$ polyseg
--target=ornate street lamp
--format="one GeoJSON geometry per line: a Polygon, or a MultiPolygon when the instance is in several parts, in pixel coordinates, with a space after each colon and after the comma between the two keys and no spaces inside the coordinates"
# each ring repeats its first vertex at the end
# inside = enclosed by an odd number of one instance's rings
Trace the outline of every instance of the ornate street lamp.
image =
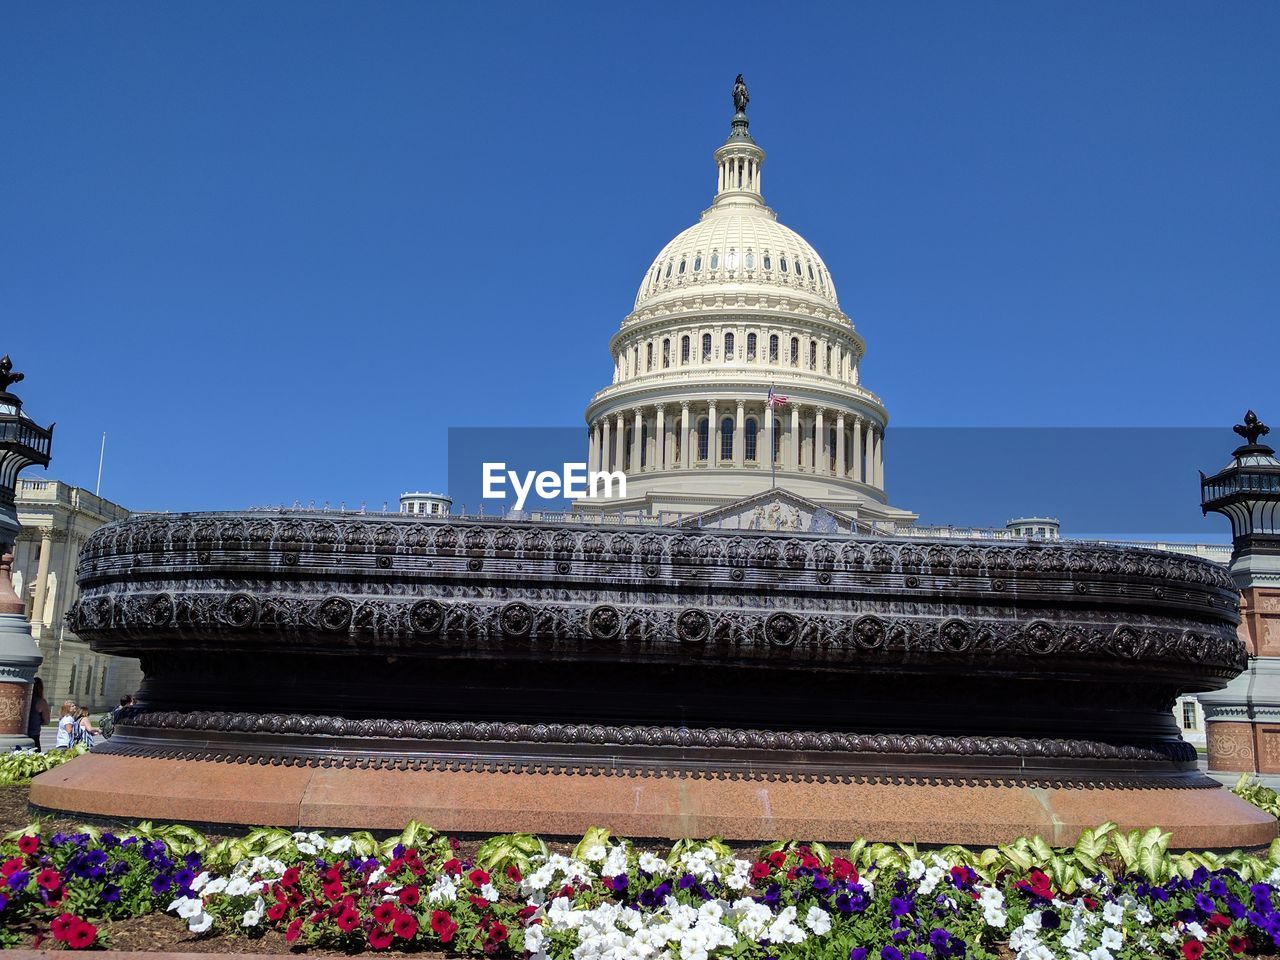
{"type": "Polygon", "coordinates": [[[1231,774],[1242,772],[1258,775],[1271,786],[1280,785],[1280,465],[1273,448],[1259,441],[1270,432],[1251,409],[1234,429],[1246,442],[1234,451],[1231,463],[1211,477],[1201,473],[1202,511],[1222,513],[1232,524],[1233,544],[1230,573],[1240,592],[1241,636],[1250,656],[1250,668],[1222,689],[1199,697],[1205,712],[1210,773],[1231,774]]]}
{"type": "Polygon", "coordinates": [[[12,360],[6,355],[0,358],[0,752],[33,745],[26,735],[31,683],[43,658],[32,637],[24,605],[13,589],[11,580],[12,552],[19,526],[16,509],[15,494],[19,471],[31,465],[48,467],[53,429],[39,426],[23,412],[21,401],[9,388],[23,379],[23,374],[13,372],[12,360]]]}

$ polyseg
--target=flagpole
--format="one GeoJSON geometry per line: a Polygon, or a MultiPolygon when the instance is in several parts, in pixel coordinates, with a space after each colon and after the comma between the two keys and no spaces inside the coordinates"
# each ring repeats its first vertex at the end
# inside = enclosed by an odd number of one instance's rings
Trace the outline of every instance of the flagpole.
{"type": "Polygon", "coordinates": [[[103,464],[105,456],[105,444],[107,435],[105,430],[102,435],[99,464],[95,489],[95,496],[100,496],[100,491],[103,468],[103,464]]]}

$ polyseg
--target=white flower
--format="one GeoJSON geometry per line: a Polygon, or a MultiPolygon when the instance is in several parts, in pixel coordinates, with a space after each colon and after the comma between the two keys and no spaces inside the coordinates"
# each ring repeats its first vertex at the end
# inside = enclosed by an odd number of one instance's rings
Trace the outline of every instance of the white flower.
{"type": "Polygon", "coordinates": [[[227,887],[229,882],[225,877],[218,877],[208,882],[205,886],[203,892],[206,895],[214,895],[222,893],[227,887]]]}
{"type": "Polygon", "coordinates": [[[188,928],[190,932],[197,933],[202,933],[207,931],[213,926],[213,916],[207,913],[201,912],[199,915],[192,918],[188,921],[188,928]]]}
{"type": "Polygon", "coordinates": [[[243,877],[235,877],[225,883],[225,891],[228,896],[241,896],[250,892],[252,887],[248,880],[243,877]]]}
{"type": "Polygon", "coordinates": [[[427,902],[432,905],[450,903],[457,900],[456,887],[451,878],[446,875],[441,875],[427,892],[426,897],[427,902]]]}
{"type": "Polygon", "coordinates": [[[640,855],[638,862],[639,868],[652,876],[657,877],[663,876],[670,872],[669,865],[662,859],[649,852],[645,852],[640,855]]]}
{"type": "Polygon", "coordinates": [[[1124,937],[1122,931],[1112,928],[1104,929],[1100,937],[1100,945],[1110,950],[1118,950],[1123,944],[1124,937]]]}
{"type": "Polygon", "coordinates": [[[210,875],[207,871],[203,871],[191,882],[190,889],[194,892],[200,892],[210,879],[210,875]]]}
{"type": "Polygon", "coordinates": [[[1186,923],[1185,930],[1198,940],[1203,941],[1208,937],[1207,931],[1197,922],[1192,922],[1186,923]]]}
{"type": "Polygon", "coordinates": [[[826,934],[830,931],[832,925],[830,915],[817,906],[810,908],[805,918],[805,925],[817,935],[822,936],[826,934]]]}
{"type": "Polygon", "coordinates": [[[540,951],[544,941],[545,933],[541,924],[534,924],[525,929],[523,940],[525,948],[531,952],[536,953],[540,951]]]}
{"type": "Polygon", "coordinates": [[[1140,905],[1134,912],[1135,919],[1142,925],[1149,925],[1153,919],[1153,916],[1148,908],[1144,905],[1140,905]]]}
{"type": "Polygon", "coordinates": [[[1085,932],[1082,926],[1072,925],[1067,932],[1061,939],[1063,946],[1070,950],[1077,950],[1082,946],[1085,939],[1085,932]]]}
{"type": "Polygon", "coordinates": [[[1114,926],[1121,924],[1124,918],[1124,907],[1115,902],[1107,902],[1103,908],[1103,917],[1106,922],[1114,926]]]}
{"type": "Polygon", "coordinates": [[[314,855],[318,852],[317,847],[313,844],[305,841],[297,842],[297,850],[301,853],[308,855],[314,855]]]}
{"type": "Polygon", "coordinates": [[[600,844],[596,844],[586,849],[584,853],[584,859],[589,862],[600,862],[604,860],[607,855],[606,847],[600,844]]]}
{"type": "Polygon", "coordinates": [[[480,895],[486,900],[490,902],[497,902],[499,895],[497,890],[489,883],[485,883],[480,889],[480,895]]]}
{"type": "Polygon", "coordinates": [[[1113,955],[1105,947],[1099,946],[1088,953],[1089,960],[1113,960],[1113,955]]]}
{"type": "Polygon", "coordinates": [[[242,917],[242,927],[255,927],[261,922],[263,914],[260,912],[252,909],[245,912],[242,917]]]}
{"type": "Polygon", "coordinates": [[[176,911],[179,917],[188,920],[201,914],[204,908],[203,899],[183,896],[170,903],[167,910],[176,911]]]}
{"type": "Polygon", "coordinates": [[[926,869],[924,862],[918,859],[913,859],[908,866],[908,875],[910,879],[917,880],[921,878],[924,874],[926,869]]]}
{"type": "Polygon", "coordinates": [[[348,836],[343,836],[334,840],[329,848],[335,853],[342,854],[351,850],[353,845],[352,839],[348,836]]]}
{"type": "Polygon", "coordinates": [[[983,915],[984,920],[989,926],[1003,928],[1007,922],[1007,915],[1001,908],[994,906],[989,906],[984,909],[983,915]]]}

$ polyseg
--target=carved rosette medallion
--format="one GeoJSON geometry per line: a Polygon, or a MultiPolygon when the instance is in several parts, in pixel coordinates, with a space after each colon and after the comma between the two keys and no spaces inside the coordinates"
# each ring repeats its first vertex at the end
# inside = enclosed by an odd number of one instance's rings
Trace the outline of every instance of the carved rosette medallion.
{"type": "Polygon", "coordinates": [[[604,641],[608,641],[616,639],[620,636],[622,628],[622,617],[617,608],[607,604],[595,607],[588,616],[588,629],[593,639],[604,641]]]}

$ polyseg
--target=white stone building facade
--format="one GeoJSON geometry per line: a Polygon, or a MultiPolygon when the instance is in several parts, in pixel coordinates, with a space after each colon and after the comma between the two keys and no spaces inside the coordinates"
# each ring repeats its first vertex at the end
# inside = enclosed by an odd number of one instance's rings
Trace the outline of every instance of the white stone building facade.
{"type": "Polygon", "coordinates": [[[136,692],[142,677],[138,661],[94,652],[66,626],[64,616],[79,595],[74,576],[78,554],[87,536],[106,523],[130,516],[130,511],[87,490],[54,480],[26,479],[18,481],[15,499],[21,529],[15,545],[13,583],[18,596],[25,602],[33,636],[44,658],[38,673],[45,683],[45,696],[54,712],[66,698],[97,712],[116,705],[123,694],[136,692]]]}
{"type": "Polygon", "coordinates": [[[609,344],[614,368],[612,383],[594,396],[587,409],[589,470],[626,473],[627,497],[590,497],[575,501],[576,512],[688,516],[710,510],[776,486],[881,530],[892,530],[912,524],[916,515],[889,505],[885,492],[885,430],[889,416],[880,398],[861,383],[860,366],[866,345],[838,304],[835,282],[821,257],[803,237],[780,223],[763,199],[761,174],[765,155],[748,134],[745,114],[736,114],[728,141],[714,153],[717,189],[711,208],[663,248],[645,273],[632,309],[609,344]]]}

